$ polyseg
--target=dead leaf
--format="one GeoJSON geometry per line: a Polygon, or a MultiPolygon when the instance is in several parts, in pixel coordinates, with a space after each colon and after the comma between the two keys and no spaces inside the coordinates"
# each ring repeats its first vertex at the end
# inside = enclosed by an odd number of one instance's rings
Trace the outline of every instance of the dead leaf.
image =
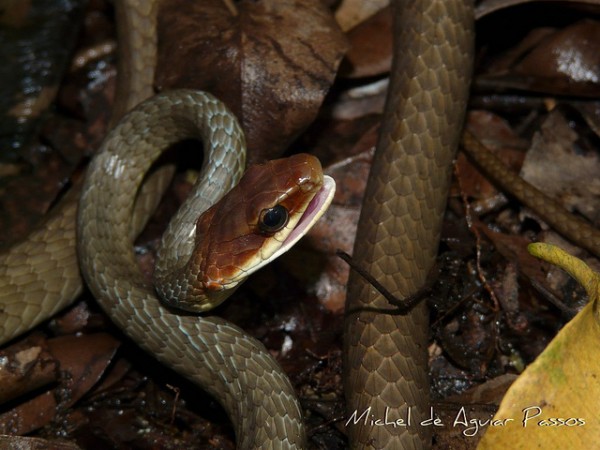
{"type": "Polygon", "coordinates": [[[471,388],[459,395],[454,395],[447,398],[440,404],[435,407],[435,411],[445,426],[434,428],[436,448],[460,450],[474,449],[485,427],[493,416],[504,394],[517,376],[510,374],[505,374],[489,380],[480,385],[471,388]]]}
{"type": "Polygon", "coordinates": [[[48,341],[49,350],[60,363],[60,370],[68,372],[70,376],[64,380],[62,389],[63,401],[67,405],[72,405],[97,383],[114,356],[121,343],[108,333],[97,333],[88,335],[71,335],[55,338],[48,341]]]}
{"type": "Polygon", "coordinates": [[[384,108],[386,95],[389,82],[389,78],[373,81],[373,82],[356,87],[351,88],[340,93],[338,100],[331,108],[331,114],[333,118],[340,120],[351,120],[363,117],[368,114],[375,114],[382,115],[384,108]]]}
{"type": "MultiPolygon", "coordinates": [[[[476,19],[479,19],[498,10],[528,3],[549,3],[548,0],[483,0],[477,4],[475,8],[475,15],[476,19]]],[[[600,5],[600,0],[549,0],[556,2],[573,4],[579,7],[583,5],[589,5],[592,7],[600,5]]]]}
{"type": "Polygon", "coordinates": [[[488,380],[481,384],[473,387],[458,395],[452,396],[445,399],[446,402],[452,402],[461,405],[477,403],[494,404],[498,404],[502,399],[506,392],[517,377],[515,374],[504,374],[488,380]]]}
{"type": "Polygon", "coordinates": [[[238,117],[245,132],[251,160],[271,159],[280,153],[313,121],[334,78],[340,61],[347,47],[345,37],[335,22],[332,13],[317,0],[269,0],[236,2],[237,15],[233,15],[222,0],[191,2],[185,0],[162,2],[159,17],[159,57],[156,83],[159,89],[190,88],[207,90],[225,102],[238,117]]]}
{"type": "Polygon", "coordinates": [[[494,88],[526,90],[535,92],[566,95],[576,95],[596,98],[598,91],[598,85],[600,81],[600,61],[595,43],[600,39],[600,22],[592,19],[584,19],[559,29],[545,25],[533,29],[513,47],[508,49],[486,64],[486,74],[477,77],[475,84],[480,88],[494,88]]]}
{"type": "Polygon", "coordinates": [[[389,5],[389,0],[372,0],[368,1],[360,0],[343,0],[337,9],[335,15],[336,19],[343,31],[348,31],[357,25],[389,5]]]}
{"type": "Polygon", "coordinates": [[[594,223],[600,222],[600,180],[597,175],[600,171],[600,158],[596,152],[582,154],[577,144],[578,135],[569,125],[563,115],[555,109],[546,118],[540,130],[534,136],[531,148],[527,153],[521,172],[522,177],[527,181],[549,196],[555,199],[571,211],[577,211],[594,223]]]}
{"type": "Polygon", "coordinates": [[[544,78],[566,78],[573,94],[573,84],[582,83],[588,83],[597,84],[600,78],[600,61],[596,44],[600,38],[600,22],[588,19],[578,22],[548,35],[534,48],[526,56],[515,68],[516,73],[544,78]]]}
{"type": "Polygon", "coordinates": [[[336,179],[337,187],[333,203],[325,214],[304,239],[304,243],[316,251],[323,254],[325,258],[325,263],[319,277],[311,288],[315,293],[321,303],[330,311],[339,312],[343,310],[346,297],[346,287],[349,274],[349,266],[336,255],[337,249],[348,253],[352,252],[366,182],[374,151],[378,126],[369,129],[357,143],[350,153],[354,154],[360,148],[361,152],[336,163],[326,168],[326,173],[336,179]]]}
{"type": "Polygon", "coordinates": [[[59,363],[61,379],[58,386],[39,395],[25,401],[0,416],[0,434],[26,434],[47,424],[53,420],[59,412],[71,406],[91,389],[98,381],[110,363],[120,343],[107,333],[99,333],[90,335],[58,337],[47,341],[48,350],[59,363]]]}
{"type": "Polygon", "coordinates": [[[390,71],[392,58],[392,14],[390,8],[386,7],[353,28],[348,33],[350,49],[343,60],[339,75],[351,78],[357,78],[381,75],[390,71]]]}
{"type": "Polygon", "coordinates": [[[48,384],[56,380],[58,376],[58,364],[54,357],[49,353],[43,341],[31,343],[31,341],[19,342],[5,349],[0,352],[0,404],[41,387],[48,384]]]}
{"type": "Polygon", "coordinates": [[[81,448],[74,443],[60,440],[48,440],[40,438],[16,436],[0,436],[0,449],[7,449],[32,450],[77,450],[81,448]]]}

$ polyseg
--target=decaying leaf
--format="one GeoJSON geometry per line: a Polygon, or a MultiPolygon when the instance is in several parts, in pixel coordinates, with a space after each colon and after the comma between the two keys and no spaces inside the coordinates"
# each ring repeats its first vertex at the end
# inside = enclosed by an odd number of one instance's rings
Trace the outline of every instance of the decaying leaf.
{"type": "Polygon", "coordinates": [[[600,219],[600,180],[597,175],[600,171],[600,159],[597,153],[583,154],[577,149],[578,134],[570,127],[565,118],[560,112],[555,110],[550,113],[543,123],[540,131],[535,134],[531,148],[527,153],[521,172],[523,178],[548,195],[561,202],[567,209],[577,211],[596,224],[600,219]]]}
{"type": "Polygon", "coordinates": [[[360,0],[343,0],[337,9],[335,15],[337,21],[345,32],[346,31],[354,27],[387,6],[388,6],[390,0],[372,0],[368,1],[360,0]]]}
{"type": "Polygon", "coordinates": [[[600,62],[596,48],[596,43],[600,37],[600,22],[592,19],[584,19],[563,28],[555,28],[551,26],[543,26],[531,29],[519,43],[504,52],[487,65],[486,74],[477,79],[476,84],[482,86],[493,86],[514,89],[556,94],[580,95],[586,97],[596,97],[600,78],[600,62]]]}
{"type": "Polygon", "coordinates": [[[553,32],[539,42],[515,68],[518,73],[540,77],[548,77],[555,78],[564,77],[572,83],[584,83],[597,84],[600,77],[600,67],[596,44],[600,36],[600,22],[592,20],[582,20],[559,31],[553,32]]]}
{"type": "Polygon", "coordinates": [[[350,49],[342,64],[341,75],[353,78],[375,76],[382,75],[390,70],[392,58],[392,14],[390,8],[384,8],[358,25],[348,32],[348,37],[350,44],[350,49]]]}
{"type": "Polygon", "coordinates": [[[16,344],[0,351],[0,404],[55,381],[58,376],[58,363],[43,344],[33,343],[29,345],[25,342],[16,344]]]}
{"type": "Polygon", "coordinates": [[[32,450],[77,450],[81,448],[74,443],[60,440],[51,441],[45,439],[19,436],[0,436],[0,448],[7,449],[32,450]]]}
{"type": "MultiPolygon", "coordinates": [[[[475,17],[479,19],[498,10],[528,3],[548,3],[547,0],[482,0],[475,6],[475,17]]],[[[599,0],[568,0],[561,2],[567,4],[576,4],[579,8],[583,5],[590,5],[590,7],[600,5],[599,0]]]]}
{"type": "Polygon", "coordinates": [[[58,364],[61,375],[59,384],[46,391],[27,399],[10,410],[0,415],[0,434],[27,434],[53,421],[59,413],[72,405],[90,390],[98,381],[110,363],[120,343],[110,335],[104,333],[77,336],[70,335],[47,340],[48,352],[53,356],[52,364],[58,364]]]}
{"type": "Polygon", "coordinates": [[[435,440],[439,448],[458,450],[469,450],[475,448],[482,429],[492,418],[496,408],[511,383],[515,380],[516,376],[511,374],[505,374],[489,380],[480,385],[471,388],[459,395],[454,395],[444,399],[444,403],[436,407],[441,422],[450,426],[434,428],[435,440]]]}
{"type": "Polygon", "coordinates": [[[190,2],[186,0],[162,2],[159,17],[159,59],[156,83],[159,89],[192,88],[207,90],[225,102],[241,121],[252,160],[269,159],[277,155],[313,121],[333,80],[347,44],[330,11],[317,0],[269,0],[236,2],[237,13],[233,14],[221,0],[190,2]],[[263,153],[256,158],[256,151],[263,153]]]}
{"type": "Polygon", "coordinates": [[[355,154],[326,168],[326,173],[335,178],[338,185],[333,203],[322,218],[309,233],[304,241],[317,251],[322,252],[325,258],[325,266],[312,288],[322,305],[331,311],[338,312],[343,310],[346,296],[346,287],[349,274],[349,268],[346,262],[342,261],[336,254],[337,249],[348,253],[352,252],[360,210],[368,173],[372,160],[377,133],[379,127],[372,127],[361,138],[350,153],[355,154]],[[360,153],[356,153],[357,149],[361,149],[360,153]]]}

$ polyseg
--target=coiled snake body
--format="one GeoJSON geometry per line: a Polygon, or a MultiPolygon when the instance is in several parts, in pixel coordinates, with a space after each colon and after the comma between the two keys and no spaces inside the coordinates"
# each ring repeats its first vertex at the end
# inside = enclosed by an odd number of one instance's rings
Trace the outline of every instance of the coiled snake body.
{"type": "MultiPolygon", "coordinates": [[[[156,142],[147,133],[172,127],[187,136],[208,124],[176,121],[165,113],[193,107],[192,96],[212,112],[200,117],[225,117],[218,104],[204,94],[185,92],[176,97],[161,97],[129,114],[127,121],[112,132],[88,175],[79,212],[79,257],[82,271],[92,291],[117,324],[149,352],[201,386],[221,402],[233,421],[240,448],[301,448],[305,440],[300,410],[288,380],[260,343],[219,318],[175,314],[159,305],[151,289],[138,273],[130,245],[139,221],[117,219],[109,230],[105,215],[97,216],[96,211],[116,209],[112,202],[130,211],[135,195],[121,183],[140,182],[150,161],[124,171],[125,163],[110,149],[120,134],[124,141],[147,143],[154,159],[158,148],[176,137],[172,135],[156,142]],[[98,183],[108,178],[115,187],[108,193],[98,189],[98,183]],[[162,121],[153,119],[155,113],[163,114],[162,121]],[[129,132],[137,128],[137,137],[129,132]]],[[[355,250],[356,261],[400,295],[409,295],[422,284],[434,258],[447,189],[450,163],[460,132],[470,71],[472,6],[467,0],[396,2],[395,13],[405,25],[397,32],[394,68],[384,126],[367,193],[357,241],[367,243],[355,250]],[[414,47],[402,57],[399,47],[406,36],[412,36],[414,47]]],[[[356,393],[349,397],[349,411],[367,409],[373,400],[372,415],[383,414],[386,407],[395,408],[415,405],[421,418],[427,403],[425,345],[427,314],[420,308],[406,318],[358,311],[363,307],[382,307],[381,300],[363,283],[355,278],[351,283],[346,349],[347,389],[356,393]]],[[[80,290],[77,262],[73,256],[75,202],[68,202],[61,217],[0,258],[0,300],[4,321],[1,325],[5,342],[59,309],[80,290]]],[[[154,0],[116,1],[130,33],[137,35],[124,44],[125,52],[142,67],[153,63],[153,57],[134,51],[132,42],[153,41],[154,0]]],[[[356,446],[401,448],[393,436],[406,435],[405,448],[426,444],[427,435],[414,430],[371,429],[372,437],[364,427],[350,425],[349,434],[356,446]]],[[[227,175],[208,175],[209,185],[198,202],[211,201],[220,196],[214,181],[225,190],[231,187],[244,162],[237,155],[219,159],[219,153],[210,151],[205,171],[225,171],[227,175]]],[[[126,108],[148,96],[152,86],[148,71],[125,69],[136,89],[128,89],[130,101],[126,108]]],[[[233,141],[238,128],[226,119],[219,138],[233,141]]]]}
{"type": "MultiPolygon", "coordinates": [[[[300,411],[288,379],[261,344],[236,327],[217,317],[198,317],[173,313],[159,304],[153,289],[143,278],[136,264],[129,220],[121,214],[108,215],[108,211],[132,211],[136,193],[132,186],[138,186],[154,160],[170,145],[184,139],[201,137],[209,146],[197,194],[188,198],[173,221],[179,228],[171,226],[163,240],[178,248],[173,252],[171,266],[190,259],[196,240],[197,211],[205,211],[237,183],[244,166],[243,138],[236,121],[220,102],[204,93],[184,90],[157,96],[137,107],[110,133],[88,170],[78,213],[79,262],[88,285],[110,317],[140,345],[160,360],[202,387],[219,400],[233,420],[239,445],[243,448],[260,448],[267,442],[275,448],[299,448],[304,441],[300,411]],[[268,418],[253,414],[258,404],[261,414],[269,414],[268,418]],[[146,130],[155,130],[150,136],[146,130]]],[[[250,190],[252,185],[246,184],[243,189],[250,190]]]]}

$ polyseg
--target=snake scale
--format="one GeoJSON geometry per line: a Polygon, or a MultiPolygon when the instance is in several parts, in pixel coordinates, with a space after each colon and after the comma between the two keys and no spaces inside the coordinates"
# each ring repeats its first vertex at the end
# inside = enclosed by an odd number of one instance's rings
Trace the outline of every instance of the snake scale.
{"type": "Polygon", "coordinates": [[[114,321],[142,347],[164,363],[199,385],[221,403],[235,425],[236,437],[241,448],[260,448],[267,442],[274,448],[299,448],[305,440],[300,409],[289,381],[276,362],[260,343],[235,326],[217,317],[186,315],[171,311],[159,303],[153,288],[140,273],[133,250],[133,234],[126,217],[107,216],[106,211],[132,211],[136,193],[131,187],[139,184],[154,160],[171,144],[187,138],[199,137],[210,146],[206,151],[207,159],[204,163],[197,195],[189,197],[177,214],[182,219],[189,217],[179,235],[178,251],[171,257],[186,261],[193,249],[195,220],[188,211],[205,210],[237,183],[243,169],[245,154],[241,149],[244,141],[238,124],[220,102],[204,93],[184,90],[156,96],[133,110],[109,135],[88,170],[78,213],[79,260],[88,285],[96,298],[114,321]],[[187,202],[200,203],[197,208],[186,208],[187,202]],[[125,141],[129,151],[125,154],[120,148],[125,141]],[[150,135],[145,132],[149,128],[157,132],[150,135]],[[231,148],[226,153],[221,147],[231,148]]]}
{"type": "MultiPolygon", "coordinates": [[[[202,387],[222,403],[233,422],[239,448],[302,448],[306,444],[301,412],[289,381],[261,344],[219,317],[179,315],[159,306],[151,289],[136,270],[130,242],[157,200],[145,194],[134,219],[116,224],[121,237],[116,238],[95,216],[98,205],[115,209],[100,189],[88,189],[110,175],[96,169],[89,174],[79,213],[79,235],[90,242],[80,246],[79,263],[74,250],[78,190],[68,195],[41,229],[0,257],[0,339],[4,342],[27,330],[67,305],[81,290],[80,264],[91,288],[113,320],[149,352],[202,387]],[[118,248],[119,258],[108,258],[106,249],[118,248]],[[96,247],[97,252],[86,251],[86,246],[96,247]]],[[[383,125],[367,188],[353,259],[400,299],[416,292],[423,285],[435,258],[448,189],[451,163],[460,139],[472,67],[473,45],[473,6],[470,0],[394,0],[394,60],[383,125]]],[[[367,411],[368,418],[406,418],[410,408],[412,427],[377,426],[358,420],[347,426],[352,448],[426,448],[430,446],[429,428],[414,425],[429,416],[426,346],[428,321],[425,306],[419,306],[406,315],[381,313],[393,307],[354,273],[350,278],[345,326],[345,384],[349,416],[367,411]]],[[[117,0],[122,58],[128,64],[121,64],[115,119],[151,95],[156,43],[155,26],[156,0],[117,0]]],[[[145,131],[152,120],[156,131],[167,122],[186,136],[199,124],[180,125],[166,115],[160,125],[155,118],[157,111],[201,109],[199,116],[210,121],[211,116],[228,123],[219,103],[201,93],[179,92],[175,97],[161,96],[132,113],[137,119],[115,128],[102,146],[106,148],[121,138],[126,141],[153,140],[145,131]]],[[[225,190],[235,183],[244,161],[238,156],[229,161],[221,160],[218,152],[210,153],[206,170],[222,170],[228,173],[219,180],[225,190]]],[[[141,178],[150,162],[146,162],[113,183],[141,178]]],[[[133,197],[117,193],[110,198],[129,211],[133,206],[133,197]]],[[[165,141],[160,139],[150,145],[153,159],[165,141]]],[[[229,124],[228,138],[238,133],[236,126],[229,124]]],[[[94,162],[95,167],[111,165],[109,156],[104,163],[94,162]]]]}
{"type": "MultiPolygon", "coordinates": [[[[465,113],[472,67],[473,43],[473,9],[469,1],[459,0],[394,1],[394,51],[392,72],[381,130],[365,193],[353,256],[354,264],[364,268],[398,299],[414,294],[425,284],[427,276],[435,261],[450,180],[452,162],[459,143],[465,113]]],[[[428,315],[425,303],[421,303],[408,314],[388,314],[376,311],[394,309],[392,305],[362,278],[352,272],[349,282],[345,324],[345,387],[348,415],[352,420],[346,429],[355,447],[398,449],[426,448],[431,445],[430,428],[417,425],[429,416],[427,364],[428,315]],[[410,409],[412,426],[395,426],[389,423],[399,419],[407,420],[410,409]],[[387,426],[373,426],[371,419],[387,421],[387,426]]]]}
{"type": "MultiPolygon", "coordinates": [[[[365,230],[365,221],[361,220],[358,240],[394,249],[392,257],[408,254],[384,273],[398,272],[407,284],[398,284],[400,293],[407,295],[421,284],[435,254],[440,221],[445,202],[450,164],[461,126],[470,68],[464,57],[470,54],[471,28],[457,25],[460,20],[470,21],[465,3],[457,1],[412,1],[395,4],[396,26],[404,29],[396,38],[395,70],[392,80],[383,134],[372,173],[378,174],[368,185],[376,202],[383,203],[374,185],[389,186],[386,194],[405,194],[400,202],[390,199],[405,215],[403,224],[393,220],[387,222],[385,231],[365,230]],[[396,160],[397,140],[407,131],[416,133],[408,136],[408,156],[396,160]],[[398,49],[412,36],[417,46],[402,57],[398,49]],[[435,72],[446,68],[448,58],[458,54],[449,76],[435,72]],[[404,97],[409,113],[395,110],[394,101],[404,97]],[[391,245],[386,235],[403,240],[391,245]],[[389,176],[400,177],[400,183],[390,183],[389,176]],[[398,26],[405,19],[412,27],[398,26]],[[394,170],[389,173],[383,169],[387,165],[394,170]],[[399,71],[411,67],[414,73],[399,71]],[[408,90],[402,88],[412,80],[408,90]]],[[[134,230],[122,223],[118,226],[123,236],[116,242],[113,234],[94,228],[102,228],[98,221],[85,218],[92,217],[91,206],[107,201],[98,190],[86,191],[89,202],[81,202],[79,235],[85,236],[98,231],[103,238],[91,238],[97,249],[114,244],[121,257],[105,263],[106,252],[88,253],[80,245],[80,261],[92,290],[115,322],[152,354],[194,381],[220,401],[233,421],[239,448],[301,448],[305,442],[300,411],[289,382],[261,345],[219,318],[178,315],[159,307],[136,269],[130,244],[134,230]],[[117,294],[118,301],[105,294],[107,290],[117,294]],[[89,275],[100,270],[99,281],[89,275]]],[[[67,200],[57,217],[49,219],[46,227],[2,257],[0,283],[13,302],[4,306],[4,341],[32,326],[64,306],[79,290],[81,285],[73,252],[75,205],[67,200]],[[16,287],[9,293],[5,286],[16,287]]],[[[378,399],[391,407],[406,402],[423,407],[427,403],[426,366],[424,347],[427,323],[424,310],[420,308],[397,323],[393,318],[369,315],[375,324],[388,323],[363,332],[352,328],[364,319],[350,315],[347,363],[350,375],[345,387],[356,392],[360,399],[378,399]],[[383,368],[374,363],[372,344],[361,339],[366,335],[381,338],[399,348],[399,352],[390,347],[377,356],[387,358],[383,368]],[[409,396],[396,398],[396,387],[390,391],[377,382],[373,391],[360,380],[364,373],[390,381],[409,396]],[[390,371],[386,365],[390,360],[396,368],[390,371]]],[[[122,49],[128,64],[120,64],[119,92],[127,92],[117,104],[116,117],[150,95],[156,40],[154,31],[156,2],[143,0],[117,1],[122,49]]],[[[352,425],[348,430],[354,446],[381,447],[394,445],[390,437],[370,437],[352,425]]],[[[355,257],[378,277],[377,261],[369,261],[371,250],[357,248],[355,257]]],[[[138,120],[131,125],[114,129],[104,147],[121,134],[143,126],[144,120],[138,120]]],[[[102,182],[102,171],[95,170],[89,175],[87,186],[102,182]]],[[[354,279],[349,296],[357,299],[356,290],[367,289],[354,279]]],[[[133,199],[117,197],[112,199],[131,210],[133,199]]],[[[377,208],[367,203],[362,211],[377,214],[377,208]]],[[[141,166],[133,175],[124,175],[127,179],[141,178],[141,166]]],[[[427,442],[427,436],[413,437],[409,441],[427,442]]],[[[150,117],[148,111],[138,110],[134,113],[150,117]]],[[[357,298],[370,302],[361,292],[357,298]]],[[[375,351],[382,347],[375,342],[375,351]]],[[[384,285],[391,279],[383,277],[384,285]]]]}

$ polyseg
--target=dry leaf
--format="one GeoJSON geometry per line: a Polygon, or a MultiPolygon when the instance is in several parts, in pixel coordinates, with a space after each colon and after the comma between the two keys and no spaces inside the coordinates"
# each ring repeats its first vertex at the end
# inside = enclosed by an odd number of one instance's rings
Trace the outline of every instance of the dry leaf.
{"type": "Polygon", "coordinates": [[[0,403],[4,403],[12,399],[24,394],[35,390],[54,381],[58,378],[58,363],[54,358],[47,350],[43,342],[30,344],[28,340],[10,346],[0,352],[0,394],[0,403]]]}
{"type": "Polygon", "coordinates": [[[326,173],[335,179],[338,186],[333,203],[320,220],[313,228],[305,238],[305,244],[310,246],[316,251],[323,253],[325,258],[325,265],[318,279],[312,288],[321,304],[331,311],[338,312],[343,310],[346,297],[346,289],[349,273],[349,266],[336,255],[337,249],[348,253],[352,252],[360,210],[368,173],[371,165],[377,134],[379,127],[377,126],[369,129],[359,140],[350,153],[354,155],[336,163],[326,168],[326,173]],[[362,149],[359,153],[355,154],[356,149],[362,149]]]}
{"type": "Polygon", "coordinates": [[[454,395],[444,399],[443,404],[436,406],[436,411],[444,426],[434,428],[436,448],[443,449],[461,450],[474,449],[482,434],[481,430],[491,419],[504,394],[516,377],[512,374],[505,374],[489,380],[480,385],[471,388],[459,395],[454,395]]]}
{"type": "MultiPolygon", "coordinates": [[[[483,0],[477,4],[475,8],[475,15],[476,19],[479,19],[498,10],[528,3],[548,3],[548,0],[483,0]]],[[[555,0],[553,1],[564,3],[570,3],[580,7],[583,5],[590,5],[591,7],[600,5],[600,0],[555,0]]]]}
{"type": "Polygon", "coordinates": [[[190,88],[207,90],[225,102],[238,117],[245,132],[251,160],[270,159],[278,155],[313,121],[334,78],[340,61],[347,47],[345,37],[335,22],[330,11],[317,0],[269,0],[236,2],[237,15],[233,15],[222,0],[191,2],[184,0],[162,2],[159,17],[159,58],[158,67],[163,69],[155,76],[159,89],[190,88]],[[256,151],[263,153],[257,158],[256,151]]]}
{"type": "Polygon", "coordinates": [[[600,221],[600,180],[597,175],[600,171],[600,159],[597,153],[587,154],[581,154],[576,143],[578,136],[576,132],[572,130],[566,120],[560,112],[555,110],[546,119],[539,132],[534,135],[531,149],[527,153],[521,172],[523,178],[543,192],[558,201],[571,211],[577,211],[596,224],[600,221]]]}
{"type": "Polygon", "coordinates": [[[343,0],[337,10],[336,9],[335,17],[343,31],[347,31],[389,5],[389,0],[371,0],[367,1],[361,0],[343,0]]]}
{"type": "Polygon", "coordinates": [[[588,83],[597,84],[600,79],[600,60],[596,45],[600,38],[600,22],[588,19],[580,21],[572,25],[551,34],[544,39],[533,49],[527,55],[515,68],[516,73],[544,78],[564,78],[569,81],[570,93],[573,94],[573,84],[580,83],[588,83]]]}
{"type": "Polygon", "coordinates": [[[342,64],[339,75],[351,78],[367,77],[381,75],[389,71],[391,67],[392,55],[392,14],[389,7],[381,10],[349,31],[348,36],[350,48],[342,64]]]}
{"type": "Polygon", "coordinates": [[[39,438],[16,436],[0,436],[0,448],[5,449],[34,450],[77,450],[81,448],[74,443],[66,441],[56,440],[53,441],[39,438]]]}
{"type": "Polygon", "coordinates": [[[600,61],[595,43],[600,39],[600,21],[585,19],[559,29],[548,27],[539,27],[533,29],[513,47],[486,64],[486,74],[475,79],[475,84],[482,88],[497,88],[525,90],[545,93],[597,97],[600,78],[600,61]]]}
{"type": "Polygon", "coordinates": [[[54,420],[57,414],[72,405],[90,390],[98,381],[110,363],[120,343],[107,333],[98,333],[90,335],[58,337],[47,341],[48,350],[59,363],[62,377],[58,386],[41,394],[26,400],[0,416],[0,434],[26,434],[43,426],[54,420]]]}

